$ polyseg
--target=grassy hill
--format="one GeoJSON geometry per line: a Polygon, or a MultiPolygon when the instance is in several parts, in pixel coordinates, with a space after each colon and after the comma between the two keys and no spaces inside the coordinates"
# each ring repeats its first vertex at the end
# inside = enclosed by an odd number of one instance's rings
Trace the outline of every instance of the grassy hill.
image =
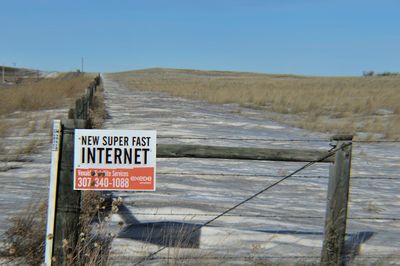
{"type": "Polygon", "coordinates": [[[142,70],[114,73],[110,76],[132,89],[165,92],[175,96],[201,100],[219,104],[232,103],[237,103],[242,106],[262,109],[269,113],[271,118],[276,120],[312,130],[336,133],[353,133],[362,138],[375,138],[398,139],[400,135],[400,76],[396,75],[357,77],[319,77],[222,71],[206,71],[183,69],[173,69],[154,68],[142,70]]]}

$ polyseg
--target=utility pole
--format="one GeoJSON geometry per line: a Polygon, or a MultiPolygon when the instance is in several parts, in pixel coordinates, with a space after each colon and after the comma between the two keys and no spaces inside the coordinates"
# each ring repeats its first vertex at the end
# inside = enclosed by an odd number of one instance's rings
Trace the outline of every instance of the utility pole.
{"type": "Polygon", "coordinates": [[[5,81],[5,68],[3,63],[2,68],[2,82],[4,85],[5,81]]]}
{"type": "Polygon", "coordinates": [[[81,57],[81,69],[82,75],[84,72],[84,59],[85,58],[81,57]]]}
{"type": "Polygon", "coordinates": [[[16,85],[17,82],[17,70],[16,65],[18,65],[14,62],[13,64],[14,68],[14,81],[16,85]]]}

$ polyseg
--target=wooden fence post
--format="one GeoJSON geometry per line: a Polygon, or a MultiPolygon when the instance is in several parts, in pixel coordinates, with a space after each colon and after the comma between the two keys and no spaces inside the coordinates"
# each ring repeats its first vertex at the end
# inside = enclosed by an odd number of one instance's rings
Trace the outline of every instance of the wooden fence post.
{"type": "Polygon", "coordinates": [[[75,101],[75,119],[82,119],[83,107],[82,100],[83,99],[79,98],[75,101]]]}
{"type": "Polygon", "coordinates": [[[80,119],[82,119],[86,120],[87,118],[87,112],[88,114],[87,105],[87,98],[84,94],[81,99],[82,99],[82,116],[78,118],[80,119]]]}
{"type": "Polygon", "coordinates": [[[331,138],[337,148],[341,148],[336,152],[334,164],[330,166],[326,213],[323,246],[321,256],[321,265],[345,265],[344,251],[345,253],[344,246],[346,230],[347,209],[349,194],[350,174],[351,164],[352,142],[353,135],[338,135],[331,138]]]}
{"type": "Polygon", "coordinates": [[[61,265],[67,259],[63,256],[67,255],[63,251],[66,243],[69,248],[69,252],[73,253],[78,239],[79,229],[80,201],[80,191],[74,191],[73,188],[74,136],[74,128],[86,128],[86,120],[66,120],[63,124],[62,133],[60,163],[57,186],[57,195],[56,212],[54,236],[54,244],[53,257],[55,257],[54,265],[61,265]],[[68,244],[64,241],[68,241],[68,244]]]}

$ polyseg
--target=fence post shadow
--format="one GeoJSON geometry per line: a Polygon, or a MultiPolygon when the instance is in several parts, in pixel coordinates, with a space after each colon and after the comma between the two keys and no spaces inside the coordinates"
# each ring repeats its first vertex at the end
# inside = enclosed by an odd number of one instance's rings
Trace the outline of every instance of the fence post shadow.
{"type": "Polygon", "coordinates": [[[161,222],[149,222],[132,224],[125,226],[117,236],[120,238],[130,239],[165,247],[194,248],[200,248],[201,225],[197,224],[171,221],[163,221],[161,222]]]}
{"type": "Polygon", "coordinates": [[[121,218],[125,225],[118,234],[118,237],[128,239],[169,247],[192,248],[199,248],[200,244],[201,229],[201,225],[192,223],[171,221],[151,222],[143,222],[139,221],[125,205],[121,204],[118,208],[119,208],[118,214],[121,218]]]}
{"type": "Polygon", "coordinates": [[[352,262],[359,253],[360,252],[361,244],[362,244],[369,240],[376,233],[368,231],[364,231],[366,232],[360,232],[353,234],[351,234],[349,238],[345,241],[344,247],[344,251],[343,256],[344,264],[348,264],[352,262]]]}

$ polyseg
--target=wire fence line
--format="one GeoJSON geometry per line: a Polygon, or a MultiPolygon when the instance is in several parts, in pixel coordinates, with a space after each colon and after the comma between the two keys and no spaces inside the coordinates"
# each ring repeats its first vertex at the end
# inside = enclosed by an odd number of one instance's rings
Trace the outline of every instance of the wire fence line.
{"type": "MultiPolygon", "coordinates": [[[[325,219],[325,216],[314,216],[278,215],[268,215],[248,214],[242,213],[238,214],[230,213],[235,209],[280,183],[289,178],[302,178],[327,179],[329,176],[317,175],[297,175],[312,165],[321,161],[331,156],[344,147],[341,147],[334,148],[330,151],[328,156],[315,161],[309,162],[295,171],[288,175],[249,174],[210,173],[177,172],[161,171],[156,173],[159,175],[175,175],[182,176],[186,175],[191,176],[205,176],[248,177],[262,177],[279,178],[279,180],[271,185],[256,193],[228,209],[220,212],[211,213],[154,213],[134,212],[133,215],[154,216],[158,217],[162,216],[173,217],[179,216],[196,217],[202,217],[207,218],[207,221],[200,224],[188,234],[192,234],[201,228],[210,224],[216,220],[223,217],[253,217],[266,218],[289,219],[325,219]]],[[[139,256],[139,261],[134,265],[138,265],[147,260],[162,260],[177,259],[176,257],[162,256],[155,256],[162,251],[168,248],[168,246],[162,246],[157,250],[143,257],[139,256]]],[[[348,217],[347,220],[372,221],[399,221],[400,217],[387,217],[371,216],[369,217],[348,217]]],[[[306,258],[319,259],[319,256],[256,256],[255,259],[304,259],[306,258]]],[[[375,179],[388,180],[399,179],[395,177],[381,176],[376,175],[374,176],[352,176],[351,179],[375,179]]],[[[240,256],[222,256],[223,259],[254,259],[254,257],[240,256]]],[[[218,139],[244,141],[242,140],[270,141],[272,140],[251,139],[217,138],[218,139]]],[[[387,254],[380,254],[373,257],[371,253],[368,258],[381,258],[387,254]]],[[[201,259],[213,259],[213,256],[202,256],[201,259]]],[[[305,142],[313,141],[328,142],[327,140],[310,140],[305,142]]],[[[194,137],[186,139],[210,139],[208,138],[201,138],[194,137]]],[[[288,140],[293,142],[305,140],[288,140]]],[[[123,214],[126,212],[121,210],[119,213],[123,214]]],[[[194,256],[187,259],[196,259],[194,256]]],[[[286,140],[275,140],[281,142],[286,140]]],[[[366,255],[362,257],[367,259],[366,255]]],[[[220,259],[219,255],[216,259],[220,259]]],[[[391,253],[386,256],[392,255],[391,253]]]]}
{"type": "MultiPolygon", "coordinates": [[[[192,260],[199,259],[204,260],[231,259],[244,259],[248,260],[261,259],[266,259],[264,260],[271,259],[319,259],[319,256],[303,256],[299,255],[285,256],[273,256],[257,255],[245,256],[223,255],[203,256],[199,255],[195,256],[195,255],[186,256],[182,255],[181,257],[165,256],[161,256],[150,258],[145,259],[148,260],[172,260],[176,259],[181,260],[192,260]]],[[[396,254],[388,253],[379,253],[361,257],[364,259],[379,259],[383,257],[400,258],[400,255],[396,254]]],[[[120,255],[120,257],[125,257],[124,255],[120,255]]],[[[142,254],[139,251],[138,254],[142,254]]]]}
{"type": "MultiPolygon", "coordinates": [[[[201,260],[203,263],[215,265],[222,264],[226,261],[232,261],[235,266],[238,261],[242,261],[253,264],[258,265],[258,264],[265,265],[263,264],[270,265],[286,265],[290,261],[297,261],[299,265],[318,265],[319,260],[319,256],[256,256],[258,255],[242,256],[196,256],[190,255],[186,257],[183,255],[179,257],[166,256],[151,258],[146,261],[154,263],[170,262],[172,265],[178,261],[182,261],[184,263],[196,263],[201,260]]],[[[370,265],[398,265],[392,260],[396,260],[400,258],[400,256],[395,255],[391,254],[378,254],[375,256],[363,256],[361,260],[355,262],[355,265],[365,265],[366,261],[375,260],[376,262],[370,265]]],[[[344,256],[346,260],[352,261],[352,257],[350,256],[344,256]]],[[[125,257],[121,256],[122,260],[120,261],[124,261],[125,257]]],[[[118,263],[118,260],[115,261],[118,263]]]]}
{"type": "MultiPolygon", "coordinates": [[[[223,216],[230,217],[241,217],[268,218],[301,219],[325,219],[325,216],[304,216],[282,215],[269,215],[247,214],[226,214],[223,216]]],[[[200,217],[212,217],[218,215],[218,213],[159,213],[155,212],[151,213],[146,212],[135,212],[134,215],[151,216],[177,216],[200,217]]],[[[400,217],[347,217],[348,220],[386,220],[399,221],[400,217]]],[[[131,213],[129,212],[119,211],[118,213],[122,214],[127,213],[131,213]]]]}
{"type": "Polygon", "coordinates": [[[210,139],[215,140],[219,140],[240,141],[252,141],[271,142],[329,142],[329,140],[323,139],[273,139],[253,138],[237,138],[217,137],[203,137],[183,136],[166,136],[160,135],[162,136],[157,136],[158,139],[173,139],[194,140],[210,140],[210,139]]]}
{"type": "MultiPolygon", "coordinates": [[[[160,171],[162,172],[157,172],[157,174],[162,175],[177,175],[181,176],[185,175],[192,176],[215,176],[236,177],[259,177],[276,178],[280,178],[284,177],[284,175],[280,175],[258,174],[240,174],[218,173],[207,173],[185,172],[164,172],[160,171]]],[[[376,176],[351,176],[352,179],[379,179],[386,180],[384,179],[391,180],[400,179],[400,177],[377,176],[376,176]]],[[[325,179],[329,178],[328,176],[316,175],[295,175],[294,178],[318,179],[325,179]]]]}
{"type": "MultiPolygon", "coordinates": [[[[231,137],[233,138],[223,137],[205,137],[181,136],[175,136],[161,135],[156,137],[159,139],[171,139],[194,140],[216,140],[239,141],[249,141],[272,142],[321,142],[325,143],[331,141],[328,139],[284,139],[270,138],[272,139],[264,138],[237,138],[231,137]]],[[[400,140],[396,139],[390,140],[381,139],[383,140],[352,140],[353,143],[364,143],[368,144],[375,143],[400,143],[400,140]]]]}
{"type": "MultiPolygon", "coordinates": [[[[182,255],[177,257],[171,256],[160,256],[148,259],[148,263],[160,263],[165,262],[168,264],[173,264],[180,261],[183,263],[196,264],[200,261],[207,264],[216,265],[223,264],[227,261],[231,261],[235,266],[240,261],[256,265],[286,265],[290,261],[297,261],[296,265],[319,265],[319,256],[261,256],[257,255],[239,256],[230,256],[222,255],[220,256],[216,255],[212,256],[196,255],[198,256],[190,255],[186,256],[182,255]]],[[[378,254],[374,256],[363,256],[361,260],[355,262],[355,265],[365,265],[367,260],[376,260],[376,262],[370,265],[383,265],[382,261],[388,265],[397,265],[392,262],[392,260],[400,258],[400,256],[391,254],[378,254]]],[[[120,256],[119,259],[124,262],[127,258],[124,256],[120,256]]],[[[347,260],[352,261],[352,258],[349,254],[348,256],[344,256],[347,260]]],[[[118,264],[118,258],[115,259],[116,263],[118,264]]],[[[140,257],[141,253],[137,255],[140,257]]]]}
{"type": "MultiPolygon", "coordinates": [[[[220,212],[199,213],[181,212],[177,213],[143,212],[134,212],[135,215],[150,216],[155,216],[159,217],[163,216],[170,217],[184,216],[189,217],[200,217],[211,218],[194,229],[188,234],[193,234],[194,232],[207,225],[224,216],[229,217],[254,217],[267,218],[290,219],[327,219],[324,216],[279,215],[269,215],[249,214],[241,213],[239,214],[229,213],[241,205],[247,202],[289,178],[322,179],[328,179],[328,176],[318,175],[297,175],[310,166],[321,161],[327,157],[325,157],[320,160],[310,162],[287,175],[272,175],[260,173],[250,174],[232,174],[221,172],[203,172],[199,173],[193,172],[183,172],[163,171],[157,172],[158,175],[195,176],[212,176],[235,177],[258,177],[279,178],[278,181],[240,202],[227,210],[220,212]]],[[[329,142],[328,140],[322,139],[311,139],[306,140],[302,139],[271,139],[249,138],[228,138],[218,137],[211,139],[216,140],[245,141],[285,142],[329,142]]],[[[351,216],[346,219],[357,221],[399,221],[400,217],[390,216],[371,216],[363,217],[351,216]]],[[[360,141],[356,140],[349,143],[345,146],[337,147],[333,147],[329,152],[328,158],[337,152],[337,151],[355,143],[400,143],[398,140],[378,140],[360,141]]],[[[138,265],[147,260],[177,259],[172,257],[155,256],[167,248],[167,246],[163,246],[155,251],[148,254],[140,259],[134,264],[138,265]]],[[[351,176],[351,180],[395,180],[400,178],[391,176],[381,175],[357,175],[351,176]]],[[[161,139],[176,139],[199,140],[207,140],[211,138],[199,137],[164,136],[160,136],[161,139]]],[[[381,258],[385,256],[391,256],[394,254],[369,254],[369,256],[361,256],[364,258],[381,258]]],[[[287,256],[287,258],[310,258],[319,259],[321,256],[287,256]]],[[[285,258],[285,256],[276,256],[280,259],[285,258]]],[[[274,258],[262,256],[260,259],[267,258],[274,258]]],[[[247,258],[241,256],[233,258],[247,258]]],[[[209,256],[207,259],[211,259],[209,256]]]]}
{"type": "MultiPolygon", "coordinates": [[[[291,261],[295,260],[301,262],[298,264],[302,265],[309,261],[313,265],[317,262],[319,262],[320,256],[271,256],[259,255],[255,254],[253,255],[246,256],[234,255],[192,255],[182,255],[177,257],[169,256],[160,256],[147,259],[147,261],[175,261],[179,260],[188,263],[193,260],[198,261],[212,261],[214,260],[220,263],[227,260],[235,260],[235,262],[242,260],[249,262],[253,262],[257,265],[260,264],[264,265],[265,261],[269,265],[268,261],[271,261],[271,265],[281,265],[272,262],[277,261],[283,261],[282,265],[286,265],[284,261],[291,261]]],[[[384,262],[387,261],[388,265],[396,265],[398,264],[393,264],[389,261],[400,259],[400,255],[392,254],[389,253],[385,254],[379,254],[367,256],[363,256],[360,260],[359,265],[363,265],[368,262],[372,260],[372,265],[384,265],[382,264],[376,264],[382,261],[384,262]]],[[[349,260],[353,259],[351,255],[343,256],[349,260]]],[[[126,257],[121,256],[122,262],[126,257]]],[[[358,265],[356,260],[356,265],[358,265]]]]}
{"type": "MultiPolygon", "coordinates": [[[[332,148],[328,153],[317,160],[309,162],[294,171],[268,186],[250,196],[224,211],[198,226],[193,229],[188,235],[190,235],[215,221],[221,217],[227,214],[235,209],[265,192],[281,183],[287,179],[288,179],[300,172],[319,162],[321,162],[335,154],[337,151],[342,150],[347,147],[352,145],[351,141],[350,143],[346,143],[341,145],[337,147],[332,148]]],[[[150,258],[154,257],[156,255],[167,248],[167,246],[163,246],[156,251],[151,253],[143,259],[134,264],[138,265],[150,258]]]]}
{"type": "MultiPolygon", "coordinates": [[[[220,212],[204,212],[200,213],[190,212],[178,212],[174,213],[170,212],[140,212],[135,211],[133,215],[150,216],[176,216],[199,217],[212,217],[216,216],[220,214],[220,212]]],[[[307,219],[325,219],[325,216],[301,215],[267,215],[248,213],[249,214],[244,213],[237,214],[227,213],[222,216],[231,217],[237,217],[270,218],[307,219]]],[[[372,216],[364,217],[350,216],[346,218],[349,220],[386,220],[399,221],[400,217],[380,216],[372,216]]],[[[58,208],[58,210],[65,212],[77,212],[77,210],[73,210],[64,208],[58,208]]],[[[125,214],[131,214],[131,211],[118,210],[118,214],[122,215],[125,214]]],[[[81,210],[79,214],[92,214],[92,211],[86,212],[81,210]]],[[[109,210],[100,210],[99,208],[99,212],[106,214],[109,210]]],[[[0,237],[1,238],[7,233],[3,233],[0,237]]]]}

